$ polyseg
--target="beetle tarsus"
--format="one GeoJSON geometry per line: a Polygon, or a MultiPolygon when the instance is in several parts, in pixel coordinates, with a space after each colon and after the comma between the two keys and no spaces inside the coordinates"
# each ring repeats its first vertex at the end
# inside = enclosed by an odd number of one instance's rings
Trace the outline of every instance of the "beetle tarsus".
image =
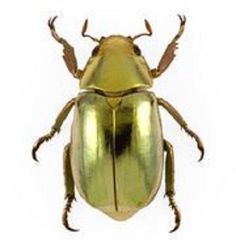
{"type": "Polygon", "coordinates": [[[181,214],[174,200],[174,197],[173,196],[169,196],[167,195],[169,199],[169,205],[174,212],[175,218],[175,225],[173,229],[168,232],[171,233],[172,233],[178,229],[180,225],[181,219],[181,214]]]}
{"type": "Polygon", "coordinates": [[[203,144],[200,138],[196,135],[195,135],[193,136],[192,136],[195,140],[197,142],[197,146],[200,152],[200,156],[198,162],[199,162],[204,158],[204,154],[205,152],[203,144]]]}
{"type": "Polygon", "coordinates": [[[32,151],[32,158],[36,161],[38,162],[39,161],[37,157],[37,154],[36,154],[38,150],[42,143],[49,140],[53,137],[57,130],[53,129],[49,132],[49,133],[39,138],[34,145],[32,151]]]}
{"type": "Polygon", "coordinates": [[[74,199],[75,201],[75,199],[74,195],[67,195],[66,197],[67,201],[63,211],[62,220],[63,224],[67,230],[74,232],[78,232],[79,230],[80,229],[75,229],[71,227],[70,226],[68,220],[68,215],[71,209],[72,203],[74,199]]]}
{"type": "Polygon", "coordinates": [[[48,25],[50,28],[51,29],[55,30],[54,24],[55,20],[59,17],[57,16],[54,17],[49,19],[48,21],[48,25]]]}
{"type": "Polygon", "coordinates": [[[179,15],[178,16],[180,20],[180,26],[179,31],[174,40],[178,40],[181,36],[183,34],[186,22],[186,17],[184,14],[183,16],[179,15]]]}
{"type": "Polygon", "coordinates": [[[48,25],[50,29],[52,35],[55,40],[65,46],[68,44],[66,40],[61,37],[57,34],[56,29],[54,24],[58,16],[56,16],[54,17],[49,19],[48,21],[48,25]]]}
{"type": "Polygon", "coordinates": [[[198,161],[200,162],[204,157],[205,152],[204,147],[200,146],[198,146],[198,150],[199,149],[201,153],[200,157],[198,161]]]}
{"type": "Polygon", "coordinates": [[[36,153],[38,149],[38,147],[34,146],[32,150],[32,156],[33,160],[36,160],[34,161],[39,162],[38,158],[37,157],[36,153]]]}
{"type": "Polygon", "coordinates": [[[180,18],[181,24],[180,23],[181,26],[185,25],[186,21],[186,17],[187,16],[183,15],[178,14],[179,20],[180,18]]]}
{"type": "Polygon", "coordinates": [[[197,146],[200,152],[200,157],[198,161],[200,162],[204,157],[204,154],[205,152],[203,144],[199,136],[196,134],[186,126],[183,126],[183,128],[187,134],[188,134],[193,138],[194,138],[197,144],[197,146]]]}

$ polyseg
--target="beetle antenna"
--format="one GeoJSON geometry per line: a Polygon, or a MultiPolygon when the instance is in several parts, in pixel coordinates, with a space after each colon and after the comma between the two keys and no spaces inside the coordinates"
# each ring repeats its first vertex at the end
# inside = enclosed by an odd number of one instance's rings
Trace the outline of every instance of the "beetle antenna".
{"type": "Polygon", "coordinates": [[[99,43],[99,39],[96,38],[91,36],[92,35],[85,34],[87,30],[88,24],[88,19],[86,19],[83,26],[82,31],[81,33],[83,37],[87,37],[93,40],[94,41],[99,43]]]}
{"type": "Polygon", "coordinates": [[[132,39],[133,41],[138,38],[144,36],[151,36],[152,34],[152,29],[150,24],[145,18],[144,23],[145,21],[145,26],[148,32],[149,33],[142,33],[133,37],[132,39]]]}

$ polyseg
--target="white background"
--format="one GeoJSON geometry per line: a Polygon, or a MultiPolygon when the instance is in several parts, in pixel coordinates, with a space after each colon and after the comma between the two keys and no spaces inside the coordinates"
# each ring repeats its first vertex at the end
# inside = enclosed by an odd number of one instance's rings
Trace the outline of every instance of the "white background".
{"type": "Polygon", "coordinates": [[[235,187],[236,172],[235,151],[235,92],[236,26],[234,1],[200,0],[180,0],[112,1],[38,0],[32,1],[28,0],[14,1],[1,2],[0,15],[0,67],[0,112],[1,116],[0,129],[1,156],[0,179],[0,249],[7,249],[112,249],[235,249],[235,187]],[[165,137],[174,144],[176,155],[176,199],[182,212],[182,226],[174,235],[168,233],[174,222],[167,200],[163,199],[164,184],[153,203],[125,222],[116,222],[88,205],[79,197],[74,205],[71,220],[72,226],[81,228],[79,233],[71,233],[65,230],[61,224],[64,192],[62,170],[62,151],[70,136],[71,114],[66,121],[60,134],[39,150],[40,164],[36,164],[30,157],[31,146],[35,140],[49,130],[58,112],[69,99],[77,95],[79,83],[70,76],[61,58],[63,48],[51,38],[46,22],[50,16],[59,15],[57,22],[58,31],[75,47],[79,65],[82,69],[95,43],[87,39],[81,38],[80,32],[83,21],[88,17],[90,22],[89,31],[96,36],[118,33],[132,35],[144,31],[143,19],[148,18],[155,34],[150,38],[143,38],[137,41],[151,67],[156,66],[165,48],[177,31],[179,26],[178,13],[187,15],[186,31],[181,39],[176,59],[165,74],[155,82],[154,90],[156,94],[170,101],[184,116],[192,129],[202,136],[206,149],[206,156],[203,162],[197,163],[199,154],[194,143],[163,110],[162,114],[165,137]]]}

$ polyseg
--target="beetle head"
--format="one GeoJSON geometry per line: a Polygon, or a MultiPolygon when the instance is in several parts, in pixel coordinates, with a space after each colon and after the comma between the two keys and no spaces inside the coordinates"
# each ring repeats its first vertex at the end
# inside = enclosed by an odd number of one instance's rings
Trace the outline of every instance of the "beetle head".
{"type": "Polygon", "coordinates": [[[108,37],[102,37],[98,39],[90,35],[86,34],[88,23],[86,19],[82,31],[82,37],[88,37],[99,44],[93,49],[93,50],[90,58],[84,70],[84,73],[80,83],[81,88],[92,89],[98,89],[107,92],[120,92],[139,87],[146,88],[152,86],[152,79],[150,70],[138,46],[134,42],[134,40],[142,36],[152,36],[152,31],[149,23],[145,19],[145,25],[147,29],[148,33],[142,33],[133,37],[127,37],[119,35],[112,35],[108,37]]]}

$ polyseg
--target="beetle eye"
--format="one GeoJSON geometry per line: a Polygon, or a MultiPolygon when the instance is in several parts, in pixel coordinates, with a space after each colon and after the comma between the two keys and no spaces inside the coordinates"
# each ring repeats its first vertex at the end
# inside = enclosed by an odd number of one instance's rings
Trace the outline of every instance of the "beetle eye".
{"type": "Polygon", "coordinates": [[[134,45],[133,48],[135,54],[139,56],[141,55],[141,51],[137,45],[134,45]]]}
{"type": "Polygon", "coordinates": [[[99,50],[99,46],[97,46],[93,49],[92,54],[92,56],[96,56],[98,54],[99,50]]]}

